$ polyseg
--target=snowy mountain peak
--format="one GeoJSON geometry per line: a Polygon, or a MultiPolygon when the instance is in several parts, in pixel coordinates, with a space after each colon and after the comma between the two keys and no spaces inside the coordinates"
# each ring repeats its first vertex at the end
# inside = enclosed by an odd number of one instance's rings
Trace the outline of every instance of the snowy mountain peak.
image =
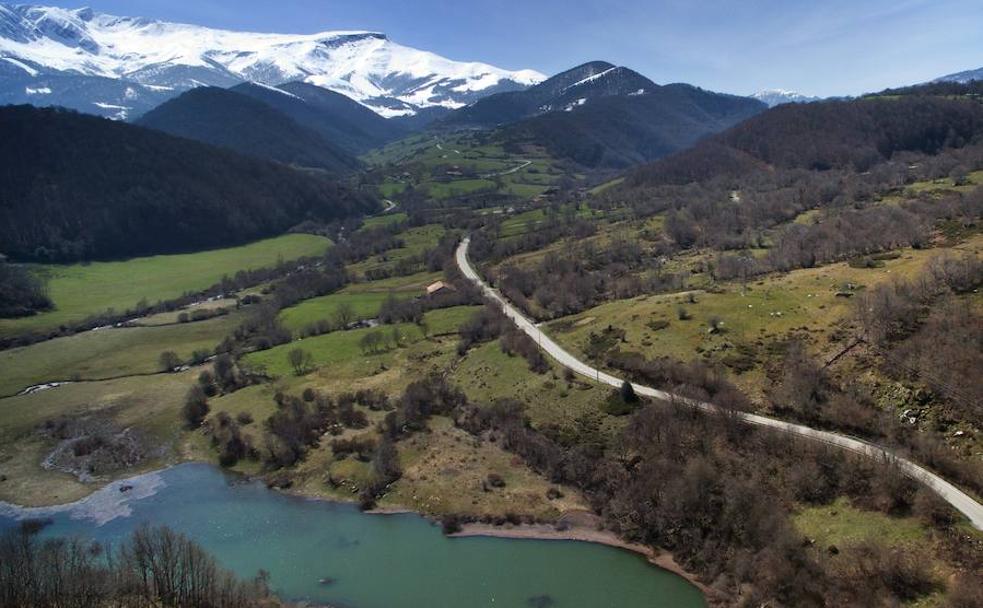
{"type": "MultiPolygon", "coordinates": [[[[122,17],[99,13],[88,8],[72,9],[0,3],[0,60],[0,102],[9,99],[11,89],[25,87],[24,78],[58,80],[68,77],[124,81],[138,94],[154,87],[178,92],[201,85],[230,86],[247,80],[275,86],[298,79],[342,93],[386,116],[413,115],[418,109],[436,106],[456,108],[495,92],[521,89],[544,80],[544,76],[532,70],[510,71],[479,62],[459,62],[393,42],[384,33],[368,31],[330,31],[311,34],[280,34],[239,32],[132,17],[122,17]]],[[[101,82],[101,91],[112,87],[108,82],[101,82]]],[[[113,100],[91,100],[106,103],[113,100]]]]}
{"type": "Polygon", "coordinates": [[[953,82],[963,84],[979,80],[983,80],[983,68],[977,68],[979,69],[968,70],[951,74],[936,79],[931,82],[953,82]]]}
{"type": "Polygon", "coordinates": [[[821,100],[820,98],[805,95],[795,91],[775,88],[776,89],[766,89],[758,92],[750,96],[750,97],[761,101],[771,107],[788,103],[808,103],[821,100]]]}

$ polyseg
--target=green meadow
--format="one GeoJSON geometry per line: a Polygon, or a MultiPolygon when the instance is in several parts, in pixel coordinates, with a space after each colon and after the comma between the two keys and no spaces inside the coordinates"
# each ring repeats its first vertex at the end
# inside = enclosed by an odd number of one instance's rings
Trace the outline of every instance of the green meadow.
{"type": "MultiPolygon", "coordinates": [[[[354,321],[377,317],[381,306],[390,294],[386,292],[365,292],[363,293],[336,293],[303,301],[297,305],[284,310],[280,314],[280,320],[286,328],[296,332],[311,324],[321,320],[334,321],[340,309],[344,306],[350,307],[354,321]]],[[[404,299],[409,295],[392,292],[394,297],[404,299]]]]}
{"type": "Polygon", "coordinates": [[[212,351],[234,328],[242,319],[242,314],[234,313],[203,321],[173,325],[124,328],[108,328],[45,341],[25,347],[0,351],[0,396],[13,395],[29,386],[55,381],[104,379],[131,375],[156,373],[159,369],[159,356],[164,351],[173,351],[185,361],[197,350],[212,351]]]}
{"type": "Polygon", "coordinates": [[[279,261],[323,254],[331,243],[328,239],[314,235],[292,234],[265,240],[238,247],[185,254],[155,256],[115,262],[98,262],[70,265],[40,265],[35,267],[38,274],[46,278],[49,293],[55,305],[55,310],[30,317],[0,320],[0,336],[32,331],[42,331],[54,329],[63,324],[81,321],[89,316],[110,310],[125,311],[144,299],[150,303],[179,296],[186,292],[201,290],[240,270],[254,269],[274,265],[279,261]]]}
{"type": "Polygon", "coordinates": [[[465,306],[430,311],[424,315],[425,326],[408,323],[334,332],[291,342],[274,348],[249,354],[243,359],[250,365],[260,367],[272,376],[285,377],[293,375],[293,370],[287,359],[288,352],[299,347],[311,356],[312,369],[338,365],[354,363],[363,373],[381,366],[391,366],[392,355],[401,349],[426,339],[424,327],[428,336],[454,332],[478,307],[465,306]],[[366,352],[362,347],[362,340],[372,332],[384,336],[387,342],[375,352],[366,352]],[[393,330],[398,331],[400,338],[398,346],[392,343],[393,330]]]}

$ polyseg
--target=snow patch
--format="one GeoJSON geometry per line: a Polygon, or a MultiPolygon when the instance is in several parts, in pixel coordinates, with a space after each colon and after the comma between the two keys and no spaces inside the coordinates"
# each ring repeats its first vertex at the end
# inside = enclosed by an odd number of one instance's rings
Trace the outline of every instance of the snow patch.
{"type": "Polygon", "coordinates": [[[579,98],[565,107],[563,111],[567,112],[571,112],[576,107],[582,106],[587,102],[587,98],[579,98]]]}
{"type": "Polygon", "coordinates": [[[52,90],[48,87],[41,87],[35,88],[29,87],[25,87],[25,94],[30,95],[48,95],[52,93],[52,90]]]}
{"type": "Polygon", "coordinates": [[[601,72],[585,78],[568,86],[563,90],[566,90],[592,82],[601,78],[613,71],[619,69],[618,67],[612,67],[601,72]]]}
{"type": "Polygon", "coordinates": [[[1,57],[6,61],[17,67],[22,69],[27,72],[30,76],[35,77],[40,73],[38,71],[22,62],[10,57],[1,57]]]}
{"type": "MultiPolygon", "coordinates": [[[[129,112],[132,108],[127,106],[116,105],[103,102],[93,102],[94,105],[104,110],[111,110],[115,111],[109,116],[116,120],[126,120],[129,112]]],[[[93,331],[100,329],[104,329],[102,328],[94,328],[93,331]]],[[[105,328],[111,327],[110,325],[105,328]]]]}
{"type": "Polygon", "coordinates": [[[300,100],[301,98],[296,95],[284,90],[271,85],[260,82],[253,81],[251,84],[272,91],[279,93],[286,96],[300,100]]]}

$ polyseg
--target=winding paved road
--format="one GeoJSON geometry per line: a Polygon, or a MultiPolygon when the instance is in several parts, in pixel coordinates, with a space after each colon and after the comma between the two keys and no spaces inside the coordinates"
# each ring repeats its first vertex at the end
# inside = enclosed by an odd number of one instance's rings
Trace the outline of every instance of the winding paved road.
{"type": "MultiPolygon", "coordinates": [[[[750,413],[736,412],[737,417],[745,423],[772,428],[787,433],[804,437],[874,458],[894,461],[911,477],[929,487],[953,507],[965,515],[977,529],[983,530],[983,506],[967,494],[943,479],[911,461],[896,455],[886,448],[858,439],[750,413]]],[[[456,261],[464,276],[477,285],[486,297],[498,303],[505,314],[525,333],[538,343],[543,350],[563,366],[583,376],[614,387],[621,387],[623,380],[599,370],[579,360],[551,339],[519,311],[497,290],[487,285],[471,265],[467,257],[467,252],[470,240],[466,236],[456,250],[456,261]]],[[[715,412],[719,409],[712,404],[693,400],[638,384],[632,383],[636,393],[662,400],[685,404],[706,412],[715,412]]]]}
{"type": "Polygon", "coordinates": [[[515,173],[527,167],[532,164],[532,161],[526,160],[527,161],[522,161],[516,166],[504,171],[498,172],[494,172],[482,175],[481,178],[489,178],[505,176],[515,173]]]}

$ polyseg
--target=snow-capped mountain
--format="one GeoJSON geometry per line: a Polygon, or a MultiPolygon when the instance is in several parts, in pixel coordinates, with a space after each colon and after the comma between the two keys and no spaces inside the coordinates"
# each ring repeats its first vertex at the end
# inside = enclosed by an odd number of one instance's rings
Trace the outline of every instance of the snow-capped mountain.
{"type": "Polygon", "coordinates": [[[819,97],[806,96],[798,92],[780,89],[766,89],[751,95],[751,97],[763,102],[771,107],[788,103],[808,103],[821,100],[819,97]]]}
{"type": "Polygon", "coordinates": [[[0,3],[0,103],[59,104],[118,117],[138,112],[180,92],[201,85],[228,86],[247,81],[276,85],[292,81],[303,81],[342,93],[387,117],[411,115],[419,109],[433,107],[458,108],[492,93],[521,89],[544,80],[544,76],[532,70],[509,71],[483,63],[453,61],[438,55],[395,43],[382,33],[363,31],[339,31],[314,34],[273,34],[236,32],[134,17],[120,17],[98,13],[86,8],[76,10],[0,3]]]}
{"type": "Polygon", "coordinates": [[[642,95],[660,88],[654,82],[629,68],[616,66],[604,61],[592,61],[555,75],[540,83],[523,90],[500,95],[488,96],[452,113],[442,123],[446,125],[481,127],[492,127],[511,123],[537,115],[557,111],[571,112],[593,101],[607,97],[642,95]]]}
{"type": "Polygon", "coordinates": [[[951,74],[936,79],[932,82],[954,82],[964,84],[972,81],[983,80],[983,68],[979,68],[977,69],[964,71],[951,74]]]}

